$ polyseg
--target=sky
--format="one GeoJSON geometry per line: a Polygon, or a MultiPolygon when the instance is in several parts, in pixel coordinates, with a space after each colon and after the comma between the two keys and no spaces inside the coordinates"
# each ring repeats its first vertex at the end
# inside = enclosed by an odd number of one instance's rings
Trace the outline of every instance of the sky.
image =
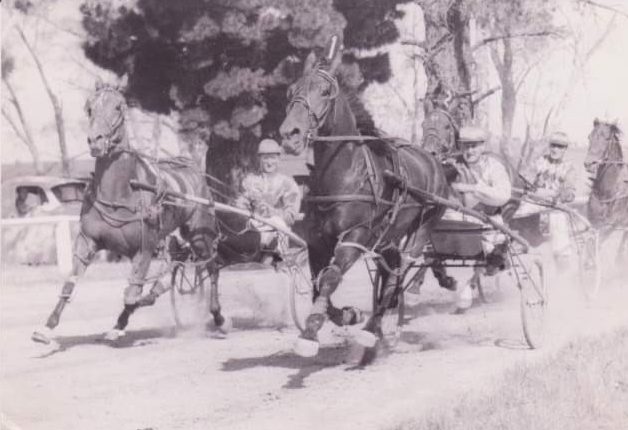
{"type": "MultiPolygon", "coordinates": [[[[61,98],[67,130],[70,156],[87,157],[86,151],[84,102],[98,75],[108,81],[114,81],[114,76],[90,63],[84,56],[80,44],[82,39],[74,34],[83,34],[77,0],[57,0],[36,25],[28,24],[26,31],[43,63],[52,86],[61,98]]],[[[551,130],[562,129],[578,144],[584,146],[595,117],[615,119],[628,131],[628,17],[617,17],[613,30],[600,48],[586,65],[581,79],[577,80],[563,109],[552,117],[551,130]]],[[[31,58],[18,38],[14,26],[25,24],[17,15],[8,13],[3,2],[2,9],[2,44],[16,57],[16,72],[12,77],[12,82],[24,106],[43,159],[49,161],[59,160],[59,151],[53,118],[53,112],[31,58]]],[[[412,131],[411,109],[415,96],[413,63],[408,59],[412,48],[396,44],[389,47],[394,76],[390,82],[382,85],[371,85],[363,95],[379,126],[391,135],[410,138],[412,131]]],[[[529,76],[520,96],[514,132],[515,136],[523,137],[526,122],[535,110],[535,123],[541,122],[544,115],[563,95],[573,67],[573,46],[567,46],[548,55],[529,76]]],[[[582,39],[579,45],[584,52],[605,29],[611,14],[605,11],[584,14],[573,12],[569,6],[574,0],[561,0],[563,5],[556,19],[559,24],[575,29],[582,39]]],[[[4,119],[0,124],[1,154],[2,162],[29,161],[30,156],[24,145],[19,142],[4,119]]],[[[399,22],[402,38],[419,38],[423,31],[420,11],[416,6],[406,5],[406,18],[399,22]]],[[[492,133],[499,134],[499,95],[487,99],[492,119],[488,125],[492,133]]],[[[170,150],[176,146],[174,133],[165,128],[164,137],[170,150]]],[[[614,4],[628,12],[628,0],[599,0],[614,4]]],[[[141,120],[148,123],[147,130],[150,135],[152,117],[147,117],[137,112],[141,120]]],[[[424,77],[419,72],[418,95],[424,90],[424,77]]],[[[1,93],[3,106],[8,106],[4,86],[1,93]]],[[[173,119],[161,118],[172,123],[173,119]]]]}

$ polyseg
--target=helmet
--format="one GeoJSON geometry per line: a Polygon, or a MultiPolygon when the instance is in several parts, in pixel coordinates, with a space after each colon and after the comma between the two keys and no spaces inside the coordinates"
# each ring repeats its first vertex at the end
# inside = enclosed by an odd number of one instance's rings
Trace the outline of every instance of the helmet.
{"type": "Polygon", "coordinates": [[[550,135],[549,140],[549,145],[554,144],[562,146],[567,147],[570,143],[568,136],[563,132],[555,132],[550,135]]]}
{"type": "Polygon", "coordinates": [[[486,134],[484,130],[478,127],[468,126],[460,128],[458,142],[463,143],[472,143],[485,142],[487,138],[486,134]]]}
{"type": "Polygon", "coordinates": [[[257,154],[281,154],[281,148],[279,144],[275,140],[271,139],[264,139],[259,143],[257,154]]]}

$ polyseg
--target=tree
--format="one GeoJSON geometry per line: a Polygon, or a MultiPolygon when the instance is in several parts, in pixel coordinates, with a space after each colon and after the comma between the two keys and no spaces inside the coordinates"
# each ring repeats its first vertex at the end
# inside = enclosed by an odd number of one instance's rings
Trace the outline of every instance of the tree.
{"type": "Polygon", "coordinates": [[[82,5],[83,25],[89,35],[84,47],[88,57],[98,65],[128,77],[127,96],[145,110],[162,113],[180,112],[181,136],[190,147],[198,147],[198,142],[209,140],[208,163],[210,170],[223,180],[237,180],[229,177],[234,164],[245,170],[250,169],[255,146],[261,136],[274,136],[284,116],[287,86],[301,73],[301,61],[312,49],[321,51],[333,34],[344,35],[346,71],[360,76],[355,85],[377,80],[384,81],[391,75],[387,55],[377,54],[365,55],[364,51],[393,41],[399,36],[393,21],[399,15],[394,8],[403,0],[323,0],[309,2],[297,0],[183,0],[166,2],[159,0],[138,0],[124,6],[111,0],[86,0],[82,5]],[[358,62],[360,73],[353,65],[358,62]]]}
{"type": "Polygon", "coordinates": [[[508,146],[511,139],[517,101],[517,94],[529,72],[537,63],[535,53],[543,52],[552,37],[560,37],[562,30],[553,24],[553,16],[556,6],[554,0],[513,0],[505,2],[498,0],[469,0],[468,6],[479,27],[488,36],[477,43],[471,48],[475,51],[485,47],[489,49],[490,56],[500,81],[501,93],[501,112],[502,134],[501,145],[502,151],[508,153],[508,146]]]}
{"type": "MultiPolygon", "coordinates": [[[[56,128],[61,157],[62,171],[65,176],[70,176],[70,166],[67,151],[67,144],[66,139],[65,126],[61,101],[53,89],[39,55],[35,46],[30,42],[23,29],[27,26],[28,20],[33,19],[37,20],[45,15],[44,11],[51,4],[42,0],[14,0],[6,7],[11,8],[24,18],[24,24],[20,25],[15,23],[15,30],[23,43],[34,62],[46,92],[47,96],[51,103],[53,109],[56,128]]],[[[26,136],[31,132],[24,128],[25,136],[28,141],[30,138],[26,136]]],[[[34,146],[29,146],[29,149],[32,154],[34,146]]],[[[12,99],[16,100],[14,92],[12,92],[12,99]]]]}
{"type": "Polygon", "coordinates": [[[84,27],[89,35],[84,47],[87,56],[98,65],[128,77],[127,96],[145,110],[160,113],[180,112],[180,126],[188,142],[196,140],[194,136],[211,137],[212,145],[210,159],[221,159],[226,165],[232,161],[246,164],[245,155],[250,154],[253,144],[262,136],[272,136],[283,118],[286,88],[300,70],[299,59],[312,49],[321,49],[332,34],[341,34],[346,22],[341,14],[333,9],[332,0],[305,2],[293,0],[180,0],[175,2],[155,0],[138,0],[123,7],[110,0],[87,0],[81,6],[84,27]]]}
{"type": "Polygon", "coordinates": [[[2,107],[2,114],[20,141],[22,141],[27,147],[33,160],[33,167],[37,175],[43,173],[43,167],[40,158],[39,151],[35,142],[33,136],[30,126],[24,115],[22,105],[11,82],[10,77],[14,73],[15,66],[13,57],[3,48],[1,56],[2,62],[1,68],[2,74],[2,81],[6,88],[9,94],[8,100],[13,107],[13,110],[17,116],[19,123],[14,120],[8,108],[2,107]]]}

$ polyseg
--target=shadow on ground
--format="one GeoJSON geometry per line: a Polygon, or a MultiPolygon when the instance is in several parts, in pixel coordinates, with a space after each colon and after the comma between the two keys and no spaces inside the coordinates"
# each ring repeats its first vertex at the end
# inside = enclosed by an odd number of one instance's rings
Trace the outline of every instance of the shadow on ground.
{"type": "Polygon", "coordinates": [[[173,326],[166,328],[162,328],[127,331],[125,335],[114,341],[109,341],[105,339],[103,333],[86,335],[68,336],[57,336],[54,339],[58,347],[39,356],[36,358],[46,358],[59,353],[67,351],[75,347],[90,345],[103,345],[115,348],[124,348],[141,347],[155,343],[155,339],[176,337],[177,331],[173,326]]]}
{"type": "Polygon", "coordinates": [[[305,380],[311,375],[324,369],[331,368],[347,363],[348,347],[344,346],[322,347],[316,357],[312,358],[303,358],[291,352],[284,351],[261,357],[252,357],[232,359],[223,362],[221,370],[229,372],[261,367],[276,367],[288,369],[294,369],[298,372],[289,376],[287,382],[281,387],[289,389],[305,388],[305,380]]]}

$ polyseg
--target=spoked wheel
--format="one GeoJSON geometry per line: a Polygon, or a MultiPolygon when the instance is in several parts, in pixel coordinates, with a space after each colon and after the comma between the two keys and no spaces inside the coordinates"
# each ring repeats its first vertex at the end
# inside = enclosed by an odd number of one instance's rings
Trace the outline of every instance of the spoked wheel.
{"type": "Polygon", "coordinates": [[[589,230],[581,235],[576,241],[578,260],[578,279],[581,288],[587,299],[592,300],[596,298],[599,292],[601,281],[601,272],[600,267],[601,263],[599,249],[599,234],[594,230],[589,230]]]}
{"type": "Polygon", "coordinates": [[[520,255],[515,257],[516,263],[514,268],[521,298],[521,314],[524,336],[530,348],[535,349],[541,347],[545,339],[548,299],[547,290],[542,263],[538,257],[527,255],[520,255]]]}
{"type": "Polygon", "coordinates": [[[175,265],[171,277],[170,299],[174,320],[177,327],[181,328],[204,323],[208,313],[208,306],[206,302],[206,293],[204,281],[207,276],[206,268],[182,263],[175,265]]]}
{"type": "MultiPolygon", "coordinates": [[[[303,258],[300,254],[288,262],[285,269],[290,279],[290,308],[291,316],[295,325],[300,331],[304,331],[305,327],[305,322],[311,310],[313,301],[313,288],[307,265],[307,258],[303,258]]],[[[307,252],[304,256],[307,257],[307,252]]]]}

